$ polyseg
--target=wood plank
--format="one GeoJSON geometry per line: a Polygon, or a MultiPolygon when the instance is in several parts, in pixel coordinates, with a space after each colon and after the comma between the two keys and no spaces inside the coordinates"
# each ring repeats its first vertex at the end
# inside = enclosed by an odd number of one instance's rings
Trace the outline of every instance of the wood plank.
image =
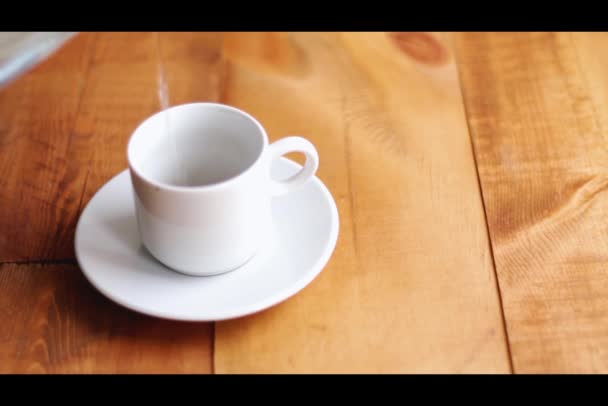
{"type": "Polygon", "coordinates": [[[130,135],[142,121],[162,108],[159,99],[159,75],[163,67],[168,83],[169,105],[198,101],[212,101],[220,98],[222,66],[218,57],[221,37],[212,33],[104,33],[100,38],[76,123],[75,131],[82,151],[86,151],[89,160],[87,185],[83,200],[85,204],[106,181],[127,167],[126,148],[130,135]]]}
{"type": "Polygon", "coordinates": [[[322,274],[300,294],[273,308],[250,317],[216,324],[215,365],[216,373],[339,372],[355,373],[428,372],[509,372],[509,362],[482,204],[454,61],[445,39],[431,34],[337,33],[316,34],[251,33],[227,35],[223,43],[227,69],[222,100],[253,113],[267,128],[272,140],[291,134],[300,134],[314,141],[320,153],[320,178],[326,183],[336,199],[342,222],[336,251],[322,274]]]}
{"type": "Polygon", "coordinates": [[[606,174],[608,155],[606,136],[608,83],[607,61],[608,35],[596,33],[466,33],[458,36],[457,45],[466,104],[487,214],[515,373],[595,373],[608,371],[608,257],[606,174]]]}
{"type": "Polygon", "coordinates": [[[83,208],[98,189],[111,178],[127,167],[126,146],[132,132],[140,122],[160,109],[157,82],[159,61],[156,49],[155,33],[104,33],[99,36],[88,79],[83,95],[79,112],[75,125],[74,134],[78,151],[87,158],[87,163],[80,168],[87,173],[87,180],[83,194],[83,208]]]}
{"type": "MultiPolygon", "coordinates": [[[[0,234],[0,261],[20,261],[36,259],[73,259],[73,233],[80,212],[96,191],[108,180],[126,168],[126,144],[131,133],[142,120],[160,109],[158,94],[159,59],[155,33],[85,33],[78,37],[80,42],[55,56],[39,69],[26,76],[3,94],[0,102],[6,130],[1,131],[0,169],[8,175],[0,179],[3,200],[7,202],[0,216],[0,226],[8,232],[0,234]],[[78,92],[65,93],[64,85],[78,82],[78,92]],[[83,57],[82,70],[77,64],[83,57]]],[[[202,59],[194,45],[205,48],[205,41],[217,41],[218,35],[178,34],[167,37],[161,34],[162,50],[167,53],[168,67],[172,97],[175,102],[218,97],[218,80],[205,87],[205,78],[213,78],[214,60],[202,59]]],[[[206,357],[210,360],[214,326],[208,323],[197,325],[198,351],[206,351],[206,357]]],[[[177,365],[162,359],[163,350],[159,347],[159,354],[146,353],[149,359],[133,366],[147,370],[168,370],[177,365]]],[[[88,358],[78,359],[64,368],[92,370],[105,368],[104,364],[92,364],[88,358]]],[[[48,345],[57,346],[65,345],[63,336],[51,336],[48,345]]],[[[173,328],[174,324],[153,324],[159,328],[173,328]]],[[[184,368],[210,371],[207,364],[203,367],[184,368]]]]}
{"type": "Polygon", "coordinates": [[[83,34],[77,36],[47,60],[5,88],[0,89],[0,189],[0,261],[20,261],[44,258],[49,259],[73,257],[73,231],[77,218],[84,182],[84,172],[80,171],[78,156],[72,145],[72,132],[87,75],[95,39],[95,34],[83,34]]]}
{"type": "Polygon", "coordinates": [[[100,373],[104,374],[123,373],[208,373],[212,371],[211,348],[207,324],[173,322],[144,316],[125,309],[106,299],[94,290],[75,265],[26,265],[6,264],[0,266],[0,323],[0,373],[31,373],[35,374],[54,373],[100,373]]]}
{"type": "MultiPolygon", "coordinates": [[[[0,262],[73,258],[73,233],[80,210],[104,182],[126,166],[125,146],[130,134],[139,122],[160,109],[158,94],[158,80],[159,68],[155,33],[81,33],[56,54],[0,92],[0,171],[4,174],[0,181],[0,197],[3,201],[0,218],[0,262]]],[[[222,66],[219,56],[221,35],[212,33],[160,33],[161,57],[166,66],[172,104],[220,98],[222,66]]]]}
{"type": "MultiPolygon", "coordinates": [[[[214,71],[221,72],[221,65],[216,64],[217,59],[201,57],[201,53],[218,49],[218,35],[205,33],[198,34],[182,33],[160,34],[159,38],[156,33],[104,33],[99,35],[88,82],[82,98],[81,106],[75,126],[75,137],[79,150],[87,159],[87,165],[81,168],[87,172],[85,189],[83,193],[83,207],[104,183],[127,167],[126,148],[129,137],[142,120],[161,109],[158,92],[159,87],[160,61],[165,69],[168,80],[170,105],[197,100],[210,100],[218,97],[219,81],[212,81],[214,71]]],[[[197,328],[200,351],[207,351],[206,357],[211,359],[213,340],[213,323],[200,323],[197,328]]],[[[159,359],[152,356],[148,366],[153,367],[159,359]]],[[[158,364],[157,368],[170,368],[158,364]]]]}

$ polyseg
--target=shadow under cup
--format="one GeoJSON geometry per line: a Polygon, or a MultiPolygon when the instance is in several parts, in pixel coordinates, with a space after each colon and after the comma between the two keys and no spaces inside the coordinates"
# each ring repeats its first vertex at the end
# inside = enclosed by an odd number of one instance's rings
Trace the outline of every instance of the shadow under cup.
{"type": "Polygon", "coordinates": [[[140,236],[144,245],[153,256],[171,269],[191,275],[213,275],[236,269],[254,256],[267,238],[272,219],[270,213],[270,196],[266,190],[270,174],[265,149],[268,145],[268,138],[262,126],[248,114],[231,107],[213,103],[195,103],[173,107],[148,118],[135,131],[130,139],[127,153],[134,192],[135,208],[140,236]]]}

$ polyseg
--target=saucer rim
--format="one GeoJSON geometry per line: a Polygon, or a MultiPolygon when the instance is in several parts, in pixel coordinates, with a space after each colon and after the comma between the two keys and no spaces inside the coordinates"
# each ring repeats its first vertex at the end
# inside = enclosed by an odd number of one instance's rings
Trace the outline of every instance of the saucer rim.
{"type": "MultiPolygon", "coordinates": [[[[325,245],[322,253],[315,262],[300,278],[280,289],[273,294],[253,304],[240,306],[227,311],[214,311],[211,316],[192,317],[159,310],[146,309],[117,297],[112,293],[96,283],[93,277],[87,270],[81,257],[82,253],[79,247],[80,235],[83,225],[83,220],[92,203],[103,191],[106,186],[122,176],[130,177],[128,168],[121,171],[105,182],[90,199],[82,211],[75,231],[74,244],[76,259],[80,270],[91,285],[110,300],[126,308],[136,312],[161,319],[190,322],[211,322],[229,320],[247,316],[263,311],[284,302],[303,290],[319,275],[329,262],[336,248],[339,235],[340,223],[339,213],[335,200],[325,184],[315,175],[310,179],[321,191],[328,203],[331,214],[331,221],[328,241],[325,245]]],[[[282,161],[296,169],[301,168],[299,164],[285,157],[280,157],[282,161]]],[[[215,278],[223,275],[196,276],[181,274],[184,278],[215,278]]],[[[167,272],[175,272],[168,268],[167,272]]],[[[238,267],[234,271],[238,272],[238,267]]]]}

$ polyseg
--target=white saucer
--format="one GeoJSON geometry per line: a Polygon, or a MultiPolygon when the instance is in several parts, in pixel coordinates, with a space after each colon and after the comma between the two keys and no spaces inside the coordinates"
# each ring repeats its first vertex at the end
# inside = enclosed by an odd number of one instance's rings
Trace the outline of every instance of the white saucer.
{"type": "MultiPolygon", "coordinates": [[[[134,215],[133,197],[129,173],[126,169],[102,187],[90,201],[80,217],[75,236],[75,249],[78,262],[86,278],[103,294],[117,303],[135,311],[160,318],[189,321],[214,321],[240,317],[257,312],[284,301],[304,288],[321,272],[333,253],[338,238],[339,218],[336,204],[324,184],[316,177],[300,189],[281,197],[275,198],[272,204],[274,223],[273,237],[265,245],[264,250],[239,269],[221,275],[204,277],[188,276],[169,269],[153,258],[141,245],[134,215]]],[[[299,170],[300,165],[283,157],[273,167],[273,178],[284,179],[299,170]]]]}

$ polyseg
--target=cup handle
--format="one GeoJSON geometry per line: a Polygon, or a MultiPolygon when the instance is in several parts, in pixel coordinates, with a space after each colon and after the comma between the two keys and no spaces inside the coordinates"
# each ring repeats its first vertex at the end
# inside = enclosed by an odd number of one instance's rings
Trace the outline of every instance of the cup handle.
{"type": "Polygon", "coordinates": [[[304,154],[306,158],[303,168],[295,174],[285,180],[277,180],[271,179],[270,191],[273,196],[277,196],[285,194],[301,186],[314,176],[318,168],[319,160],[317,151],[313,144],[303,137],[295,136],[288,136],[273,143],[268,146],[268,151],[270,154],[270,163],[281,156],[291,152],[300,152],[304,154]]]}

